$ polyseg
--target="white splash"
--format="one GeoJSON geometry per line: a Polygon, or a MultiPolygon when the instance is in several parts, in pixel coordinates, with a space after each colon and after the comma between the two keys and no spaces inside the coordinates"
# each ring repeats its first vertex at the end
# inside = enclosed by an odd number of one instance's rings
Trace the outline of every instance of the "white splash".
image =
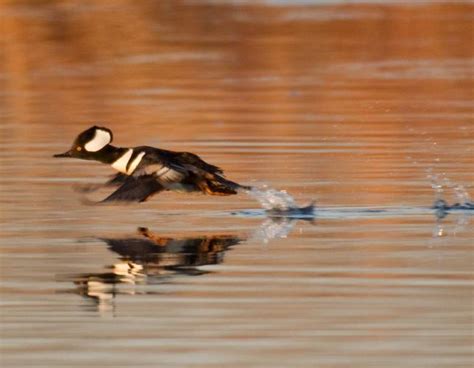
{"type": "Polygon", "coordinates": [[[287,236],[292,230],[296,221],[288,219],[273,219],[269,218],[263,222],[259,228],[252,234],[251,238],[254,240],[260,241],[264,243],[268,243],[271,239],[277,239],[286,238],[287,236]]]}
{"type": "Polygon", "coordinates": [[[441,179],[439,174],[433,173],[431,168],[430,167],[427,171],[427,177],[430,181],[430,183],[432,188],[435,192],[435,199],[442,199],[443,197],[444,190],[443,186],[441,182],[441,179]]]}
{"type": "Polygon", "coordinates": [[[293,197],[284,190],[278,190],[270,188],[266,185],[262,185],[258,186],[253,186],[251,190],[247,191],[248,194],[255,199],[261,204],[264,209],[269,210],[287,211],[298,207],[293,197]]]}
{"type": "Polygon", "coordinates": [[[463,204],[472,203],[470,196],[464,185],[456,183],[449,179],[445,173],[433,173],[433,171],[430,167],[427,171],[427,178],[431,181],[431,186],[435,192],[436,199],[443,199],[446,189],[451,189],[454,193],[455,198],[458,203],[463,204]]]}
{"type": "Polygon", "coordinates": [[[455,184],[453,188],[455,195],[460,204],[472,203],[469,194],[463,185],[459,184],[455,184]]]}

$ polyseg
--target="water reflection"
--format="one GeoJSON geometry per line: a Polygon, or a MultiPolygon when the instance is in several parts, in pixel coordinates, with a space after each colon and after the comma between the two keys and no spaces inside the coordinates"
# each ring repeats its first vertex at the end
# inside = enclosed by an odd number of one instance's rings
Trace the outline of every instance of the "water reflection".
{"type": "Polygon", "coordinates": [[[452,214],[456,215],[455,225],[451,235],[456,236],[460,232],[464,231],[466,227],[470,224],[470,218],[474,213],[474,202],[470,201],[467,201],[463,203],[456,203],[449,205],[447,201],[443,199],[436,199],[432,208],[435,211],[436,223],[433,230],[433,238],[439,238],[447,236],[447,229],[444,220],[448,215],[452,214]]]}
{"type": "Polygon", "coordinates": [[[75,293],[93,300],[99,311],[113,310],[114,306],[114,298],[118,295],[130,295],[155,293],[142,286],[166,283],[169,279],[178,275],[198,276],[208,272],[199,269],[199,266],[217,264],[223,262],[225,252],[235,245],[240,243],[245,238],[237,235],[221,234],[204,235],[189,237],[167,237],[156,234],[141,226],[138,230],[139,237],[113,238],[99,238],[108,245],[110,250],[119,255],[119,262],[106,266],[108,272],[88,273],[70,276],[75,285],[75,293]]]}
{"type": "Polygon", "coordinates": [[[94,302],[91,308],[100,312],[111,312],[115,311],[116,295],[134,295],[157,294],[161,293],[152,285],[163,285],[180,276],[198,276],[212,272],[200,268],[200,266],[222,264],[226,252],[236,245],[250,238],[259,240],[267,244],[271,239],[284,238],[291,232],[298,218],[271,217],[267,219],[250,235],[219,233],[186,237],[178,236],[174,237],[158,235],[145,227],[138,227],[137,236],[120,238],[97,238],[107,244],[107,248],[118,255],[118,262],[104,266],[108,271],[100,272],[84,273],[60,277],[60,281],[72,281],[76,287],[71,291],[94,302]]]}

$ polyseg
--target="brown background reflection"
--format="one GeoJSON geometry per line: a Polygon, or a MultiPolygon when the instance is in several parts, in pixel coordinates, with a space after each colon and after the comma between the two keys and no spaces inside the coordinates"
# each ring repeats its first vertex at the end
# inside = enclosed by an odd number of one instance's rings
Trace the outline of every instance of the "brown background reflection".
{"type": "MultiPolygon", "coordinates": [[[[0,11],[2,15],[1,102],[4,142],[21,141],[28,150],[28,143],[53,140],[67,144],[78,131],[94,122],[103,122],[115,130],[117,139],[125,145],[177,140],[247,139],[279,141],[288,138],[297,144],[305,138],[316,144],[322,142],[332,148],[348,143],[369,149],[348,160],[347,152],[301,157],[307,170],[301,174],[301,181],[336,180],[345,172],[350,178],[367,171],[367,162],[381,171],[390,171],[393,178],[402,180],[406,175],[403,169],[388,167],[396,160],[405,163],[404,154],[428,162],[433,156],[472,168],[472,155],[443,148],[433,151],[431,143],[449,146],[451,142],[473,138],[472,117],[472,4],[391,5],[281,6],[174,1],[44,1],[40,3],[2,1],[0,11]],[[365,157],[371,148],[381,147],[383,158],[365,157]],[[434,142],[424,143],[427,136],[434,142]]],[[[261,159],[267,171],[242,174],[243,179],[273,180],[272,173],[281,171],[281,156],[261,159]]],[[[229,169],[247,171],[244,160],[229,169]]],[[[397,188],[373,188],[392,193],[397,188]]]]}
{"type": "MultiPolygon", "coordinates": [[[[444,185],[443,197],[453,204],[458,189],[474,194],[473,4],[469,2],[385,1],[368,3],[288,1],[16,1],[0,0],[0,234],[2,313],[0,365],[7,367],[41,364],[48,366],[151,366],[262,367],[467,367],[472,360],[472,215],[452,215],[438,220],[429,208],[436,197],[430,179],[444,185]],[[97,122],[114,130],[116,146],[152,145],[175,150],[191,151],[224,168],[230,179],[245,183],[264,182],[278,189],[286,189],[300,204],[316,200],[320,211],[312,222],[295,222],[288,235],[265,243],[255,235],[267,218],[233,215],[233,211],[258,209],[258,202],[243,195],[222,198],[163,193],[144,204],[128,206],[86,206],[71,186],[104,181],[111,170],[94,162],[53,160],[52,155],[66,150],[77,133],[97,122]],[[147,266],[163,278],[143,274],[144,265],[129,273],[130,258],[111,251],[101,239],[122,239],[125,243],[141,225],[172,243],[211,239],[239,239],[217,251],[216,260],[196,267],[196,275],[173,270],[164,275],[161,262],[147,266]],[[363,209],[390,206],[392,215],[366,214],[363,209]],[[338,205],[357,212],[328,213],[323,211],[338,205]]],[[[181,259],[181,253],[167,249],[162,259],[181,259]]],[[[185,258],[199,256],[188,249],[185,258]]]]}

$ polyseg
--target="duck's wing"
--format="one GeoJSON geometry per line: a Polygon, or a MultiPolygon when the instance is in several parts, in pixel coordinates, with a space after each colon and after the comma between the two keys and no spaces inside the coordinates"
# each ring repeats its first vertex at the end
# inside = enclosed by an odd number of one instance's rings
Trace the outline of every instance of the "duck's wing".
{"type": "Polygon", "coordinates": [[[141,177],[144,175],[152,175],[158,183],[159,183],[164,187],[181,182],[193,173],[196,170],[190,165],[183,165],[173,157],[174,153],[175,152],[156,149],[147,147],[146,153],[141,160],[132,174],[135,177],[141,177]]]}
{"type": "Polygon", "coordinates": [[[217,174],[222,176],[224,175],[223,170],[219,167],[208,163],[201,158],[197,155],[189,152],[174,152],[174,158],[182,165],[191,165],[205,171],[213,174],[217,174]]]}
{"type": "Polygon", "coordinates": [[[165,189],[156,179],[153,175],[142,175],[138,176],[129,176],[119,188],[101,202],[103,203],[116,201],[129,202],[143,202],[152,195],[165,189]]]}
{"type": "Polygon", "coordinates": [[[123,173],[120,172],[116,174],[109,177],[111,178],[105,183],[104,182],[104,186],[118,186],[124,184],[126,180],[127,180],[129,176],[123,173]]]}
{"type": "Polygon", "coordinates": [[[74,191],[81,193],[91,193],[103,188],[113,187],[117,187],[121,185],[125,182],[128,177],[128,175],[119,172],[119,173],[112,175],[109,180],[104,183],[98,184],[78,184],[74,186],[74,191]]]}
{"type": "Polygon", "coordinates": [[[160,183],[166,188],[172,188],[176,184],[180,184],[187,183],[187,191],[200,191],[206,194],[217,195],[229,195],[236,194],[239,189],[249,190],[250,188],[231,181],[224,178],[222,174],[222,170],[215,166],[208,164],[197,156],[191,153],[184,152],[175,152],[156,149],[146,154],[138,166],[136,172],[144,172],[155,176],[160,183]]]}
{"type": "Polygon", "coordinates": [[[167,151],[160,150],[149,147],[136,147],[130,159],[134,167],[131,175],[118,174],[108,182],[109,186],[116,185],[122,183],[118,189],[101,202],[123,201],[121,202],[143,202],[152,195],[158,192],[166,189],[171,185],[178,183],[190,175],[190,170],[174,162],[167,151]],[[138,160],[137,164],[133,164],[134,160],[138,160]]]}

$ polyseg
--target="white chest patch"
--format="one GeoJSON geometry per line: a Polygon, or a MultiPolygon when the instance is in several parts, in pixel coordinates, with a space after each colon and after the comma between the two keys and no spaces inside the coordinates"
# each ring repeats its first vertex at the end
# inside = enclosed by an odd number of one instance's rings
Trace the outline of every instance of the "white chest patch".
{"type": "Polygon", "coordinates": [[[88,152],[96,152],[100,150],[104,147],[111,142],[111,137],[110,133],[104,130],[100,129],[96,129],[95,132],[94,138],[85,144],[84,147],[88,152]]]}
{"type": "Polygon", "coordinates": [[[111,164],[112,167],[117,170],[123,173],[128,174],[127,169],[127,165],[133,153],[133,149],[128,149],[124,154],[111,164]]]}
{"type": "Polygon", "coordinates": [[[137,167],[141,161],[143,157],[146,153],[144,152],[140,152],[131,163],[128,169],[127,174],[131,175],[137,167]]]}

